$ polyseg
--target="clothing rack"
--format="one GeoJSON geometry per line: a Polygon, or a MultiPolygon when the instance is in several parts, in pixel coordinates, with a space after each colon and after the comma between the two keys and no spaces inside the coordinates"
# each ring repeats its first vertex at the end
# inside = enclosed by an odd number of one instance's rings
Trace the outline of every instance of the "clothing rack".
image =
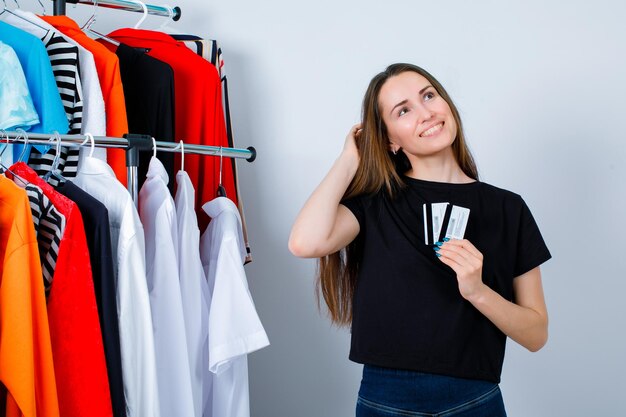
{"type": "MultiPolygon", "coordinates": [[[[126,150],[126,163],[128,170],[127,188],[136,204],[137,202],[138,191],[137,172],[139,151],[153,151],[153,138],[147,135],[127,134],[124,138],[101,136],[93,136],[94,147],[107,148],[117,148],[126,150]]],[[[39,144],[56,146],[58,137],[60,146],[69,146],[74,147],[91,146],[90,138],[85,135],[59,135],[13,132],[3,132],[0,136],[0,144],[12,144],[17,142],[27,144],[39,144]]],[[[183,142],[184,154],[206,155],[242,159],[252,162],[256,159],[256,150],[253,146],[245,149],[189,144],[183,142]]],[[[179,142],[172,142],[154,141],[158,151],[179,153],[183,150],[179,142]]]]}
{"type": "Polygon", "coordinates": [[[175,21],[179,20],[181,16],[181,11],[180,7],[160,6],[147,4],[131,0],[53,0],[53,11],[54,15],[66,15],[66,3],[79,4],[87,4],[127,11],[139,12],[143,13],[145,11],[141,4],[144,4],[148,14],[163,16],[168,17],[175,21]]]}

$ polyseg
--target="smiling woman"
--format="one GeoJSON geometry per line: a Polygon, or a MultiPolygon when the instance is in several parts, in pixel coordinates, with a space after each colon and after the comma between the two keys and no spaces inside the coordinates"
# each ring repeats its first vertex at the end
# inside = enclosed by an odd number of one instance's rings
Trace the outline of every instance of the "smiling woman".
{"type": "Polygon", "coordinates": [[[399,415],[506,416],[499,385],[507,336],[533,352],[541,348],[547,341],[547,316],[539,266],[551,257],[530,211],[521,196],[479,181],[475,164],[466,144],[458,111],[441,84],[425,70],[410,64],[393,64],[372,79],[363,100],[362,123],[353,127],[348,135],[341,155],[302,209],[293,226],[288,246],[295,256],[319,258],[319,288],[335,323],[351,326],[351,360],[365,365],[356,411],[358,417],[399,415]]]}

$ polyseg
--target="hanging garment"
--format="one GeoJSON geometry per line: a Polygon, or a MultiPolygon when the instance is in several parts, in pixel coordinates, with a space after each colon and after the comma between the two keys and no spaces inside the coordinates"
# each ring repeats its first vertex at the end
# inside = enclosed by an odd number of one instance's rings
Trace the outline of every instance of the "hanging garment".
{"type": "MultiPolygon", "coordinates": [[[[66,219],[64,215],[59,212],[45,194],[41,188],[33,184],[29,183],[23,187],[27,193],[28,197],[37,238],[39,253],[42,269],[43,281],[46,297],[48,296],[52,283],[60,245],[66,225],[66,219]]],[[[15,185],[22,186],[22,181],[14,177],[15,185]]]]}
{"type": "Polygon", "coordinates": [[[112,169],[106,162],[87,156],[81,160],[81,166],[73,183],[100,201],[107,208],[109,217],[112,254],[114,258],[114,275],[117,288],[117,303],[123,379],[128,417],[160,417],[153,329],[149,297],[146,279],[144,231],[131,196],[116,178],[112,169]]]}
{"type": "MultiPolygon", "coordinates": [[[[81,133],[91,133],[95,136],[106,136],[106,127],[105,106],[93,54],[71,38],[58,31],[54,27],[31,12],[17,9],[11,13],[0,14],[0,19],[37,37],[43,39],[50,30],[71,44],[78,47],[79,59],[79,71],[82,90],[83,106],[81,133]]],[[[94,156],[100,159],[106,160],[106,149],[95,149],[94,156]]]]}
{"type": "MultiPolygon", "coordinates": [[[[230,110],[228,90],[228,82],[224,64],[223,54],[215,40],[205,40],[193,35],[172,34],[172,37],[186,46],[198,55],[202,57],[216,67],[221,80],[223,104],[228,141],[229,147],[236,147],[234,140],[230,110]]],[[[237,195],[237,204],[241,218],[243,229],[243,234],[247,252],[246,263],[251,262],[252,258],[251,250],[248,237],[247,228],[242,197],[240,191],[239,180],[236,160],[231,157],[231,163],[234,176],[234,183],[237,195]]]]}
{"type": "MultiPolygon", "coordinates": [[[[69,126],[56,84],[49,59],[44,46],[41,40],[9,24],[0,21],[0,40],[13,48],[22,66],[28,86],[40,123],[29,127],[29,131],[36,133],[50,133],[57,131],[62,134],[67,133],[69,126]]],[[[14,161],[22,153],[23,145],[14,145],[14,161]]],[[[35,147],[41,152],[45,152],[49,147],[36,145],[35,147]]],[[[26,148],[25,158],[29,156],[30,144],[26,148]]]]}
{"type": "Polygon", "coordinates": [[[60,412],[63,417],[95,416],[112,417],[111,402],[102,339],[96,305],[88,252],[81,214],[73,202],[55,191],[29,167],[24,162],[13,164],[11,171],[23,179],[40,187],[56,208],[66,219],[66,226],[60,245],[47,307],[60,412]]]}
{"type": "MultiPolygon", "coordinates": [[[[107,36],[132,47],[149,48],[149,55],[167,63],[173,68],[175,80],[175,117],[176,139],[189,143],[228,147],[222,104],[219,76],[215,67],[169,36],[159,32],[134,29],[120,29],[107,36]]],[[[201,230],[209,220],[200,208],[203,202],[214,198],[219,182],[220,162],[219,158],[208,158],[198,155],[185,155],[185,169],[188,173],[196,190],[196,199],[195,206],[201,230]]],[[[228,197],[237,203],[233,172],[230,164],[224,162],[222,180],[228,197]]]]}
{"type": "MultiPolygon", "coordinates": [[[[78,65],[78,47],[69,43],[50,29],[42,39],[50,59],[55,79],[69,123],[69,134],[80,134],[82,127],[82,117],[83,109],[82,88],[78,65]]],[[[57,168],[65,178],[73,178],[76,174],[79,157],[79,147],[60,147],[61,151],[58,159],[57,168]]],[[[45,155],[33,149],[29,158],[28,163],[41,177],[52,169],[53,162],[57,154],[56,147],[51,147],[45,155]]],[[[56,182],[49,181],[53,186],[56,182]]]]}
{"type": "Polygon", "coordinates": [[[209,367],[212,382],[204,417],[250,417],[249,404],[247,354],[269,345],[267,336],[256,311],[248,286],[243,264],[246,256],[240,218],[236,206],[227,198],[219,197],[203,205],[203,209],[212,220],[201,238],[200,249],[203,266],[210,290],[209,313],[209,367]]]}
{"type": "Polygon", "coordinates": [[[126,417],[126,407],[124,398],[119,334],[117,311],[116,290],[108,211],[105,206],[96,199],[69,181],[59,183],[56,190],[76,203],[82,215],[90,258],[95,293],[106,361],[113,412],[114,417],[126,417]]]}
{"type": "Polygon", "coordinates": [[[204,399],[203,389],[208,389],[209,382],[208,377],[208,307],[209,291],[200,257],[199,244],[200,234],[194,209],[194,191],[192,183],[185,171],[179,171],[176,176],[177,188],[175,200],[178,234],[178,267],[185,327],[194,406],[194,416],[201,417],[203,413],[204,399]]]}
{"type": "Polygon", "coordinates": [[[6,410],[4,417],[59,417],[59,411],[50,336],[37,242],[31,216],[28,198],[25,192],[5,177],[0,175],[0,271],[0,371],[0,386],[5,386],[4,397],[0,402],[6,410]]]}
{"type": "MultiPolygon", "coordinates": [[[[115,45],[103,40],[102,44],[114,51],[119,59],[129,126],[129,130],[134,133],[149,135],[159,141],[173,142],[175,138],[174,125],[174,74],[172,69],[169,65],[150,56],[144,50],[140,50],[121,44],[115,50],[115,45]]],[[[138,177],[138,189],[140,189],[146,177],[152,153],[146,152],[140,152],[137,179],[138,177]]],[[[157,152],[158,159],[162,162],[168,173],[174,173],[174,153],[168,152],[157,152]]],[[[170,191],[173,196],[174,185],[173,181],[169,186],[170,191]]]]}
{"type": "Polygon", "coordinates": [[[187,345],[178,269],[178,238],[175,205],[167,187],[168,176],[161,162],[156,158],[151,159],[147,178],[139,193],[139,214],[145,231],[147,276],[155,340],[160,409],[162,416],[194,416],[194,411],[187,345]]]}
{"type": "Polygon", "coordinates": [[[15,51],[7,44],[0,42],[0,103],[11,103],[7,105],[0,106],[0,129],[5,130],[13,130],[17,128],[27,129],[31,126],[38,124],[40,122],[31,97],[23,70],[15,51]]]}
{"type": "MultiPolygon", "coordinates": [[[[128,132],[125,103],[118,58],[105,47],[82,32],[76,22],[66,16],[40,16],[44,20],[53,26],[58,30],[73,39],[93,54],[106,109],[106,135],[114,137],[121,137],[128,132]]],[[[125,186],[127,181],[126,177],[125,152],[121,149],[107,149],[107,161],[114,171],[118,179],[125,186]]]]}

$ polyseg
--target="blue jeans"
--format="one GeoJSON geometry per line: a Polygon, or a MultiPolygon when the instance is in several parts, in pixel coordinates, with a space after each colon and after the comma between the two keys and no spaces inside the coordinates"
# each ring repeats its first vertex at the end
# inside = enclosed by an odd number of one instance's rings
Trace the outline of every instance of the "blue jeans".
{"type": "Polygon", "coordinates": [[[368,365],[364,365],[363,376],[356,406],[356,417],[420,416],[425,417],[506,417],[503,400],[498,384],[486,381],[466,379],[402,370],[384,368],[368,365]]]}

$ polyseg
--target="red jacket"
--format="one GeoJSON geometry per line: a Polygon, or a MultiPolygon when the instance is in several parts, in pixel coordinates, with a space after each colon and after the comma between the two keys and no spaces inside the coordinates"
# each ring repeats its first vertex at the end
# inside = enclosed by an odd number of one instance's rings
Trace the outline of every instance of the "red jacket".
{"type": "Polygon", "coordinates": [[[76,204],[56,191],[23,162],[19,162],[11,167],[11,171],[27,181],[40,187],[58,211],[66,217],[66,227],[60,244],[50,292],[47,305],[50,334],[60,413],[64,417],[112,417],[112,410],[106,365],[92,277],[89,255],[81,213],[76,204]]]}
{"type": "MultiPolygon", "coordinates": [[[[148,55],[167,63],[171,66],[174,72],[175,90],[175,123],[176,141],[182,140],[186,143],[229,147],[222,104],[221,81],[216,68],[209,62],[194,53],[181,42],[164,33],[137,29],[121,29],[113,32],[107,36],[132,47],[141,47],[149,49],[148,55]]],[[[220,158],[200,155],[185,155],[185,168],[196,190],[195,210],[198,216],[200,229],[203,230],[210,218],[200,209],[204,203],[215,198],[219,182],[220,158]]],[[[237,204],[237,198],[232,165],[226,157],[223,161],[222,176],[222,183],[226,190],[227,197],[237,204]]],[[[104,41],[104,45],[111,49],[116,47],[104,41]]],[[[171,182],[175,175],[170,175],[171,182]]]]}

